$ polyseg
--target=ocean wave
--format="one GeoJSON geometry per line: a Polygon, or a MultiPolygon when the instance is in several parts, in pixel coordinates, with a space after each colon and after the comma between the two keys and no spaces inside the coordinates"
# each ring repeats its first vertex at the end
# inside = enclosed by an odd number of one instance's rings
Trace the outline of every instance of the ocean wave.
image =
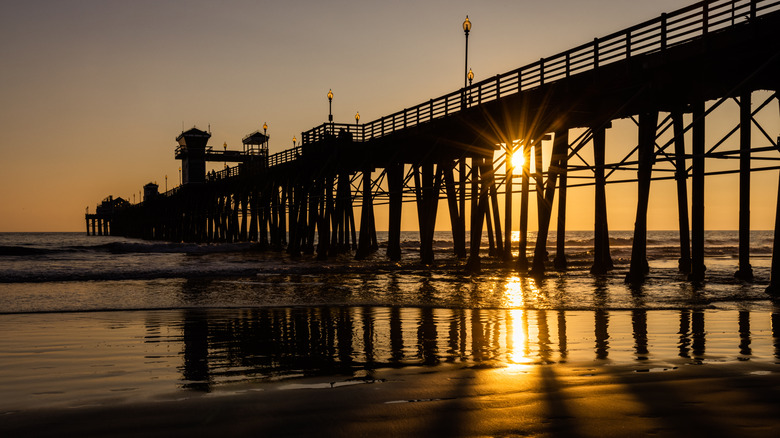
{"type": "Polygon", "coordinates": [[[130,254],[137,253],[141,254],[152,253],[164,254],[168,253],[205,254],[238,252],[256,249],[258,245],[254,243],[243,242],[239,243],[222,243],[206,244],[184,243],[150,242],[112,242],[96,245],[78,245],[55,248],[46,248],[30,246],[0,246],[0,257],[14,257],[41,256],[57,254],[90,253],[130,254]]]}
{"type": "Polygon", "coordinates": [[[54,250],[39,248],[24,246],[0,246],[0,256],[8,256],[12,257],[19,256],[33,256],[44,255],[59,252],[62,250],[54,250]]]}

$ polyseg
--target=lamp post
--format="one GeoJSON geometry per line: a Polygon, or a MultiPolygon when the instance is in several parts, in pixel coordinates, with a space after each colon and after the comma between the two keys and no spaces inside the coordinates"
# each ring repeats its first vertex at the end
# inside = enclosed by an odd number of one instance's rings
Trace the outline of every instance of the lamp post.
{"type": "Polygon", "coordinates": [[[463,28],[465,35],[466,40],[465,49],[465,64],[464,73],[465,71],[464,80],[464,88],[466,87],[466,83],[468,76],[468,38],[472,25],[467,15],[465,20],[463,23],[463,28]]]}
{"type": "Polygon", "coordinates": [[[168,188],[167,182],[168,178],[167,173],[165,176],[165,191],[167,194],[168,188]]]}
{"type": "Polygon", "coordinates": [[[328,121],[331,122],[333,121],[332,112],[332,104],[333,94],[332,89],[329,89],[329,91],[327,95],[329,102],[329,116],[328,121]]]}
{"type": "Polygon", "coordinates": [[[328,120],[331,125],[331,135],[333,132],[333,123],[332,108],[332,104],[333,94],[332,89],[329,89],[329,91],[327,95],[329,102],[329,113],[328,120]]]}
{"type": "Polygon", "coordinates": [[[296,142],[297,140],[295,136],[292,138],[293,146],[294,147],[296,146],[296,142]]]}
{"type": "Polygon", "coordinates": [[[359,130],[359,124],[360,116],[359,112],[356,112],[355,116],[356,126],[356,137],[359,130]]]}
{"type": "Polygon", "coordinates": [[[182,169],[180,166],[178,170],[179,172],[179,184],[182,185],[182,169]]]}
{"type": "Polygon", "coordinates": [[[223,153],[224,164],[224,168],[227,169],[226,158],[226,153],[227,145],[225,141],[223,144],[224,155],[223,153]]]}

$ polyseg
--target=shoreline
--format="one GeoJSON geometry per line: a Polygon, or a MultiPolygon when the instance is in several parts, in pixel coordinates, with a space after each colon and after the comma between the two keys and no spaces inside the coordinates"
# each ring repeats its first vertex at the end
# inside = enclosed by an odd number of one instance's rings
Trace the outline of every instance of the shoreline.
{"type": "Polygon", "coordinates": [[[238,385],[230,391],[183,397],[179,393],[144,402],[120,402],[111,405],[22,410],[0,415],[0,433],[7,436],[203,436],[224,435],[307,436],[578,436],[777,436],[776,400],[780,394],[780,366],[775,362],[738,362],[698,365],[649,361],[645,364],[625,365],[582,363],[530,364],[503,366],[481,364],[469,366],[449,365],[395,369],[379,369],[364,377],[366,383],[331,385],[332,377],[306,378],[242,387],[238,385]]]}

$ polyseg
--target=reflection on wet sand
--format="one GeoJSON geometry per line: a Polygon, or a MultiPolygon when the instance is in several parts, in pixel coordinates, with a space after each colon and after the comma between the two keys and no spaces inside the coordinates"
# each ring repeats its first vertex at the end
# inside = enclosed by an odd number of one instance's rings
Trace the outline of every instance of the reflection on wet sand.
{"type": "Polygon", "coordinates": [[[745,311],[705,311],[701,310],[649,311],[638,309],[630,311],[557,311],[510,309],[463,309],[376,307],[308,307],[228,310],[187,310],[180,323],[183,345],[181,373],[184,387],[208,391],[213,384],[238,381],[258,381],[288,377],[338,374],[352,376],[378,369],[460,362],[474,365],[505,366],[554,363],[572,361],[604,361],[628,363],[655,361],[694,363],[729,360],[780,359],[778,339],[778,312],[773,313],[769,322],[763,313],[753,315],[745,311]],[[705,329],[705,320],[721,328],[710,335],[705,329]],[[751,316],[765,320],[756,328],[751,327],[751,316]]]}

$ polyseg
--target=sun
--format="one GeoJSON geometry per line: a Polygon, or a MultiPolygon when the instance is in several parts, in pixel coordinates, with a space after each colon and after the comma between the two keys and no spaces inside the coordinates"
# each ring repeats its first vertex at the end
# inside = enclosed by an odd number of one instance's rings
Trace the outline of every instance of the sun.
{"type": "Polygon", "coordinates": [[[511,159],[511,163],[513,168],[513,174],[521,174],[523,166],[525,161],[524,156],[521,151],[512,155],[511,159]]]}

